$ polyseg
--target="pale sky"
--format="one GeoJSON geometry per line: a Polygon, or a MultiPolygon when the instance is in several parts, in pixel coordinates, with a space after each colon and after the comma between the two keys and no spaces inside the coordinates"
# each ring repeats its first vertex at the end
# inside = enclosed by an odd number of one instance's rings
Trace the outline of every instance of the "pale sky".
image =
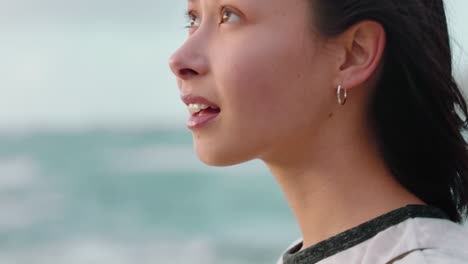
{"type": "MultiPolygon", "coordinates": [[[[86,128],[112,126],[127,127],[148,127],[169,126],[184,127],[187,113],[179,98],[175,80],[167,65],[168,58],[183,42],[186,36],[184,11],[186,2],[177,0],[85,0],[75,1],[53,0],[0,0],[0,81],[1,93],[0,130],[11,129],[15,130],[45,128],[86,128]]],[[[468,72],[468,0],[447,0],[450,25],[456,44],[455,66],[459,77],[468,72]]],[[[468,77],[463,86],[468,87],[468,77]]]]}

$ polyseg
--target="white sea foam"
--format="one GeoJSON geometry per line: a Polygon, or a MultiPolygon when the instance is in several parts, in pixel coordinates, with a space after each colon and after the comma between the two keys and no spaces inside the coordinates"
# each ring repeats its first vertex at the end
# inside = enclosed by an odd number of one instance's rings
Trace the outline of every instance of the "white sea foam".
{"type": "Polygon", "coordinates": [[[55,216],[59,209],[61,200],[60,196],[50,191],[39,188],[40,184],[40,169],[39,162],[32,158],[27,156],[10,156],[12,157],[0,158],[0,232],[11,231],[15,229],[22,228],[35,223],[40,220],[55,216]],[[22,195],[11,196],[10,191],[23,191],[22,195]]]}
{"type": "Polygon", "coordinates": [[[39,193],[35,194],[29,194],[24,197],[16,198],[0,195],[0,232],[11,231],[29,226],[30,225],[37,223],[42,220],[57,217],[60,209],[61,197],[58,195],[52,194],[39,193]]]}
{"type": "Polygon", "coordinates": [[[187,241],[156,241],[143,243],[141,242],[131,243],[133,242],[121,243],[107,239],[97,238],[82,238],[80,239],[70,239],[65,241],[48,243],[25,249],[25,248],[8,249],[7,251],[0,250],[0,263],[4,264],[28,264],[32,263],[41,264],[59,263],[74,264],[105,264],[109,263],[116,264],[156,264],[160,263],[181,264],[189,263],[194,264],[234,264],[235,262],[227,260],[222,260],[217,253],[213,242],[205,239],[194,239],[187,241]]]}

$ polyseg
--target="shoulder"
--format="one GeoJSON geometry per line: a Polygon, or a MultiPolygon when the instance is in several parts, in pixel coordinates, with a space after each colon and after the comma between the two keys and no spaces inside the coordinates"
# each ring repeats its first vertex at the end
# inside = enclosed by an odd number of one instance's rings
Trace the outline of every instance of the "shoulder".
{"type": "Polygon", "coordinates": [[[442,219],[435,219],[415,218],[410,223],[412,228],[415,232],[415,234],[420,243],[424,245],[427,248],[437,248],[447,250],[458,250],[462,251],[466,254],[468,254],[468,228],[448,220],[442,219]]]}
{"type": "Polygon", "coordinates": [[[335,256],[336,260],[342,261],[349,260],[353,260],[349,263],[374,264],[377,263],[400,264],[468,264],[468,233],[467,228],[448,220],[427,218],[413,218],[391,227],[362,243],[349,250],[340,253],[335,256]]]}
{"type": "Polygon", "coordinates": [[[468,256],[467,252],[463,252],[454,250],[440,249],[425,249],[423,250],[419,250],[411,252],[403,257],[392,262],[389,262],[389,264],[449,264],[466,264],[468,261],[468,256]]]}
{"type": "Polygon", "coordinates": [[[394,240],[394,245],[391,251],[400,253],[393,256],[389,259],[393,259],[387,263],[403,264],[457,264],[468,263],[468,230],[467,228],[448,220],[440,219],[416,218],[407,221],[398,226],[384,238],[387,239],[393,235],[397,235],[398,239],[394,240]]]}

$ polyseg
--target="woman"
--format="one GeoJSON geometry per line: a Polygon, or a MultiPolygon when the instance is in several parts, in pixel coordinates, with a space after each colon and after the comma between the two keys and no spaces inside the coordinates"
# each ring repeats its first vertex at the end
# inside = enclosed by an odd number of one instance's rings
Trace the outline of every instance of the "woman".
{"type": "Polygon", "coordinates": [[[186,42],[170,59],[170,66],[177,78],[182,98],[191,114],[187,125],[192,131],[196,153],[203,163],[215,166],[227,166],[257,159],[264,161],[281,187],[297,219],[303,238],[284,253],[279,263],[468,263],[468,234],[459,224],[467,215],[468,193],[468,160],[467,145],[461,133],[466,127],[467,106],[452,76],[451,54],[445,14],[442,0],[225,0],[188,0],[189,36],[186,42]]]}

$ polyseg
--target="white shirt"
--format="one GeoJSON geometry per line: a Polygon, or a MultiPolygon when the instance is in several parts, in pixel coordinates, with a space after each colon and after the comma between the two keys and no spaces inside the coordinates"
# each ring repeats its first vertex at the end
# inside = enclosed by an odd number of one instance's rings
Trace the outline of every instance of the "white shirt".
{"type": "Polygon", "coordinates": [[[301,239],[289,247],[276,264],[374,264],[468,264],[468,231],[462,226],[446,219],[442,211],[433,207],[421,205],[409,205],[386,214],[303,250],[299,251],[302,246],[301,239]]]}

